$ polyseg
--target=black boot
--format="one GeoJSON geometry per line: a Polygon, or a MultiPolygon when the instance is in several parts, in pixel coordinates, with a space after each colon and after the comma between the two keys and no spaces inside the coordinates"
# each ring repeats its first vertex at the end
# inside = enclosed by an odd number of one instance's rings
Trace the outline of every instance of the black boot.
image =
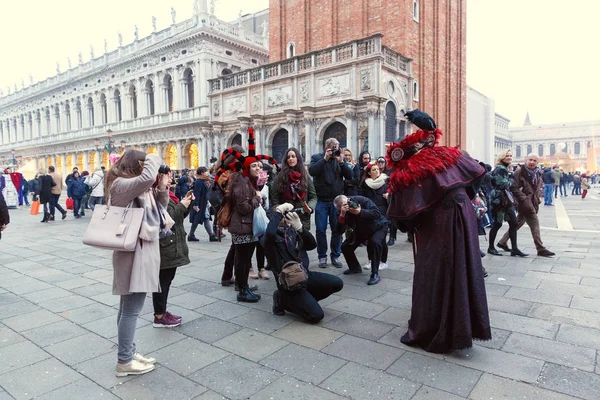
{"type": "Polygon", "coordinates": [[[261,298],[261,296],[252,292],[247,285],[246,287],[242,288],[241,289],[237,296],[237,301],[242,302],[246,302],[251,303],[258,302],[261,298]]]}
{"type": "Polygon", "coordinates": [[[374,266],[373,268],[372,266],[372,272],[369,280],[367,284],[368,285],[374,285],[379,283],[380,282],[380,278],[378,272],[380,271],[379,270],[378,266],[374,266]]]}
{"type": "Polygon", "coordinates": [[[215,235],[211,236],[210,235],[209,241],[212,242],[218,242],[219,240],[219,238],[215,235]]]}
{"type": "Polygon", "coordinates": [[[511,256],[527,257],[529,255],[524,253],[517,248],[511,251],[511,256]]]}
{"type": "Polygon", "coordinates": [[[395,240],[394,238],[390,238],[387,243],[387,246],[391,246],[395,244],[395,240]]]}
{"type": "Polygon", "coordinates": [[[488,247],[487,253],[490,254],[498,256],[502,256],[502,254],[495,249],[496,248],[491,247],[489,249],[488,247]]]}
{"type": "Polygon", "coordinates": [[[273,294],[273,304],[272,311],[274,315],[281,316],[285,315],[285,310],[282,305],[281,303],[279,290],[275,290],[273,294]]]}
{"type": "Polygon", "coordinates": [[[48,213],[44,213],[44,215],[43,219],[39,222],[44,223],[48,222],[50,215],[48,213]]]}

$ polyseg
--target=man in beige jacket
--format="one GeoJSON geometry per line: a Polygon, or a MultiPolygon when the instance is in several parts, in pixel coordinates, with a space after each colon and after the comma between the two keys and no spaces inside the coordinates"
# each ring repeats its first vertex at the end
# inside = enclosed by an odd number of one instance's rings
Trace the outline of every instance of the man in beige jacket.
{"type": "Polygon", "coordinates": [[[59,203],[59,199],[61,195],[63,189],[63,185],[62,176],[55,172],[55,166],[49,166],[48,169],[49,174],[52,178],[54,183],[51,190],[52,195],[50,205],[50,220],[54,221],[55,209],[58,209],[62,214],[63,221],[67,216],[67,212],[62,207],[59,203]]]}

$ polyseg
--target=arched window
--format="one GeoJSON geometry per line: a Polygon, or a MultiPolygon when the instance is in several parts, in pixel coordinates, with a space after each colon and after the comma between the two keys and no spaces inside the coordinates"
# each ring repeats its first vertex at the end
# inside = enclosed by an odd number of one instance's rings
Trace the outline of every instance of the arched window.
{"type": "Polygon", "coordinates": [[[526,155],[528,155],[532,153],[532,145],[529,145],[528,143],[527,147],[527,151],[526,155]]]}
{"type": "Polygon", "coordinates": [[[236,144],[237,145],[241,146],[242,144],[242,138],[241,134],[236,134],[232,140],[232,145],[236,144]]]}
{"type": "Polygon", "coordinates": [[[166,108],[165,112],[170,112],[174,110],[174,104],[173,99],[174,101],[173,92],[173,85],[172,78],[169,74],[165,75],[163,82],[164,88],[166,92],[166,108]]]}
{"type": "Polygon", "coordinates": [[[228,68],[224,68],[221,72],[221,76],[223,76],[228,75],[232,73],[232,70],[228,68]]]}
{"type": "Polygon", "coordinates": [[[47,135],[51,134],[52,129],[51,128],[51,118],[50,109],[48,106],[45,111],[45,124],[46,126],[45,135],[47,135]]]}
{"type": "Polygon", "coordinates": [[[419,20],[419,1],[417,0],[413,0],[413,19],[418,22],[419,20]]]}
{"type": "Polygon", "coordinates": [[[54,134],[58,133],[61,131],[60,126],[60,109],[59,105],[55,105],[54,109],[55,125],[54,134]]]}
{"type": "Polygon", "coordinates": [[[100,98],[100,110],[101,114],[100,119],[101,117],[101,123],[104,124],[108,123],[108,111],[106,97],[105,93],[101,93],[100,98]]]}
{"type": "Polygon", "coordinates": [[[324,134],[323,139],[323,147],[326,140],[330,138],[336,138],[340,144],[340,148],[343,148],[347,147],[347,129],[342,123],[338,122],[334,122],[327,128],[324,134]]]}
{"type": "Polygon", "coordinates": [[[131,110],[131,116],[129,116],[133,119],[137,118],[138,115],[137,110],[137,90],[135,86],[136,85],[131,84],[129,87],[130,106],[131,110]]]}
{"type": "Polygon", "coordinates": [[[415,79],[413,83],[413,99],[414,101],[418,101],[419,99],[419,88],[418,81],[415,79]]]}
{"type": "Polygon", "coordinates": [[[147,97],[148,111],[148,115],[154,115],[155,113],[155,107],[154,90],[154,86],[153,82],[150,79],[146,81],[145,88],[145,93],[147,97]]]}
{"type": "Polygon", "coordinates": [[[295,57],[296,53],[295,47],[295,43],[294,42],[290,42],[287,46],[286,53],[287,58],[290,58],[295,57]]]}
{"type": "Polygon", "coordinates": [[[32,139],[33,135],[33,119],[32,114],[30,111],[27,115],[27,139],[32,139]]]}
{"type": "Polygon", "coordinates": [[[516,150],[515,152],[516,154],[516,158],[521,158],[521,146],[519,145],[516,146],[516,150]]]}
{"type": "Polygon", "coordinates": [[[385,127],[385,141],[388,143],[395,141],[397,138],[396,127],[397,123],[396,114],[396,109],[395,105],[392,100],[387,102],[385,112],[386,112],[385,127]]]}
{"type": "Polygon", "coordinates": [[[94,108],[93,101],[92,97],[89,97],[87,101],[87,111],[88,115],[89,127],[91,127],[95,126],[94,115],[94,108]]]}
{"type": "Polygon", "coordinates": [[[539,146],[538,144],[538,154],[539,156],[543,156],[544,154],[544,147],[541,143],[539,146]]]}
{"type": "Polygon", "coordinates": [[[36,132],[37,136],[35,137],[39,137],[42,135],[42,131],[41,114],[39,110],[38,109],[35,113],[35,122],[37,127],[36,132]]]}
{"type": "Polygon", "coordinates": [[[82,129],[83,125],[82,122],[82,118],[81,101],[78,99],[76,103],[76,115],[77,129],[82,129]]]}
{"type": "Polygon", "coordinates": [[[592,142],[591,141],[587,141],[587,148],[591,148],[592,146],[592,142]]]}
{"type": "Polygon", "coordinates": [[[580,142],[575,142],[574,147],[574,154],[579,155],[581,151],[581,147],[580,142]]]}
{"type": "Polygon", "coordinates": [[[561,151],[565,151],[563,152],[568,153],[569,148],[568,147],[568,143],[565,143],[564,149],[561,151]]]}
{"type": "Polygon", "coordinates": [[[555,144],[551,144],[550,147],[550,154],[551,156],[555,154],[556,152],[556,148],[555,144]]]}
{"type": "Polygon", "coordinates": [[[184,72],[183,77],[183,81],[185,88],[184,92],[187,96],[186,103],[188,108],[194,107],[194,76],[191,68],[187,68],[184,72]]]}
{"type": "Polygon", "coordinates": [[[120,92],[117,88],[114,92],[114,99],[115,111],[116,121],[121,121],[122,119],[122,114],[121,97],[120,92]]]}
{"type": "Polygon", "coordinates": [[[272,154],[276,161],[281,164],[285,156],[285,152],[288,148],[288,131],[285,129],[281,129],[273,136],[272,147],[272,154]]]}
{"type": "Polygon", "coordinates": [[[67,132],[71,131],[71,116],[70,103],[67,101],[65,104],[64,109],[65,107],[65,131],[67,132]]]}

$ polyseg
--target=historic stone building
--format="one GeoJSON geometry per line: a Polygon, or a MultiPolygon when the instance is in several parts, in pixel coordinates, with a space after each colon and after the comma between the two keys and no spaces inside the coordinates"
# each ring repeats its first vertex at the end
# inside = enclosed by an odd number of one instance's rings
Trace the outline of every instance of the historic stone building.
{"type": "Polygon", "coordinates": [[[222,22],[214,16],[214,9],[209,10],[208,0],[197,1],[193,18],[178,23],[172,9],[172,25],[163,30],[157,30],[154,22],[154,32],[147,37],[139,38],[136,31],[134,43],[124,44],[119,36],[119,49],[99,56],[92,55],[87,63],[80,54],[78,65],[61,72],[58,66],[55,76],[0,97],[0,164],[9,165],[13,159],[12,149],[21,164],[35,159],[35,166],[44,167],[54,165],[64,174],[74,166],[89,171],[101,164],[109,166],[109,152],[120,151],[120,147],[135,148],[161,155],[171,168],[194,167],[208,164],[209,158],[223,148],[223,137],[201,127],[209,120],[208,89],[206,80],[263,64],[268,61],[266,22],[268,11],[242,17],[233,23],[222,22]],[[106,135],[107,130],[113,137],[109,140],[106,135]]]}

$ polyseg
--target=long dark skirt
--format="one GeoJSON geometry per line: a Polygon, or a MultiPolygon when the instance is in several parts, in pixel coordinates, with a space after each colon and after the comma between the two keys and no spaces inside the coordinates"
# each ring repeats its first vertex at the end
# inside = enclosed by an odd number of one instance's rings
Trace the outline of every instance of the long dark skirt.
{"type": "Polygon", "coordinates": [[[443,353],[471,347],[473,339],[486,340],[491,339],[491,333],[484,280],[478,238],[477,222],[474,210],[464,188],[459,188],[448,193],[439,205],[418,217],[413,244],[415,267],[413,286],[411,317],[408,330],[401,340],[404,344],[420,346],[428,352],[443,353]]]}

